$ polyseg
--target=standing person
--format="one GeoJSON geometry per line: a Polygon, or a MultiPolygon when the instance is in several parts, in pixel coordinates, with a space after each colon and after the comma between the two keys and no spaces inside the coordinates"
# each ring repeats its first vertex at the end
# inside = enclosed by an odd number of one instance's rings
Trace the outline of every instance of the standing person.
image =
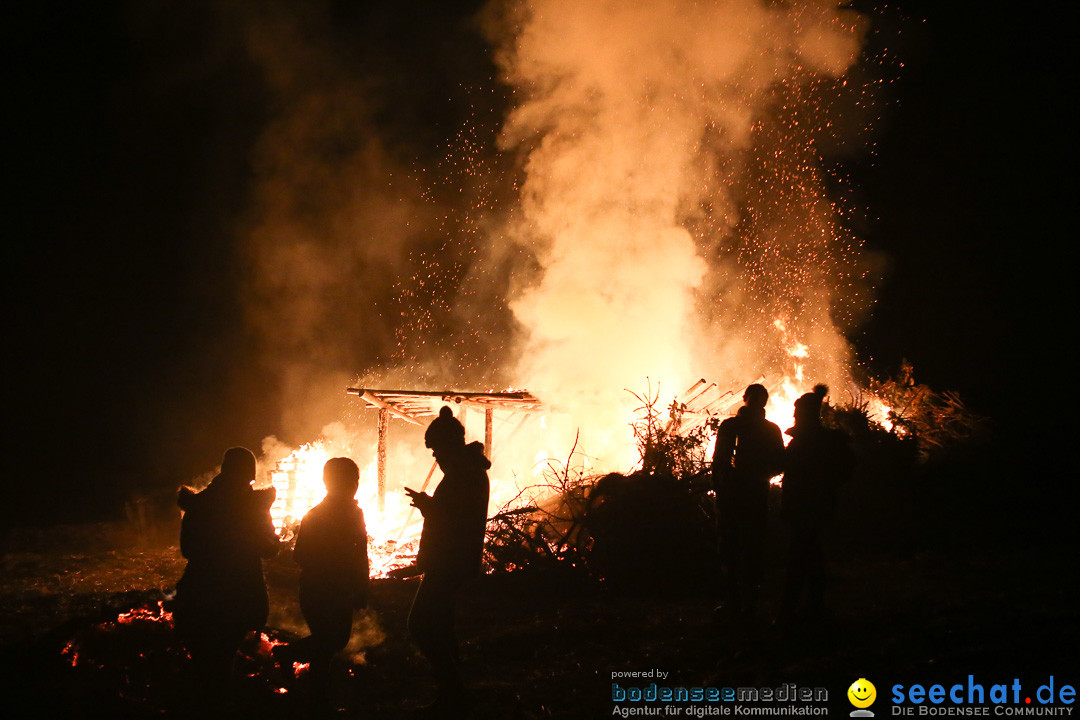
{"type": "Polygon", "coordinates": [[[467,709],[471,701],[460,673],[458,644],[454,629],[455,599],[463,584],[480,574],[489,492],[487,470],[490,466],[480,442],[464,443],[464,427],[445,405],[425,432],[425,445],[430,448],[445,476],[431,496],[406,488],[411,502],[425,518],[416,564],[424,575],[413,602],[408,621],[409,630],[421,651],[429,661],[438,686],[438,697],[428,709],[433,716],[450,717],[467,709]]]}
{"type": "Polygon", "coordinates": [[[785,432],[792,438],[786,450],[781,514],[790,531],[787,571],[780,620],[789,625],[800,611],[811,616],[824,612],[824,593],[826,574],[822,535],[831,521],[840,487],[851,476],[852,462],[847,436],[842,430],[826,428],[822,423],[821,410],[823,401],[828,392],[827,386],[817,385],[812,393],[806,393],[795,401],[795,425],[785,432]]]}
{"type": "Polygon", "coordinates": [[[725,578],[727,601],[735,611],[750,615],[755,612],[759,585],[761,578],[767,522],[769,483],[771,478],[781,472],[784,447],[780,428],[765,418],[765,409],[769,396],[767,389],[759,384],[750,384],[743,395],[744,404],[735,416],[721,423],[718,430],[712,465],[713,480],[717,501],[721,560],[725,578]]]}
{"type": "Polygon", "coordinates": [[[351,635],[354,608],[366,607],[369,578],[369,566],[366,529],[363,512],[355,498],[359,483],[359,469],[352,459],[339,457],[328,460],[324,466],[323,481],[327,491],[326,497],[306,514],[301,522],[293,552],[294,559],[301,568],[299,593],[301,610],[310,631],[309,635],[295,642],[275,648],[274,657],[280,664],[289,666],[286,673],[291,674],[291,662],[309,662],[314,696],[317,701],[325,701],[329,683],[329,666],[334,655],[345,648],[351,635]]]}
{"type": "Polygon", "coordinates": [[[184,513],[181,525],[180,548],[188,562],[177,588],[174,609],[176,628],[187,648],[204,688],[211,692],[227,686],[237,648],[246,634],[265,625],[270,610],[261,560],[277,553],[279,543],[269,511],[275,497],[274,489],[256,490],[250,487],[256,476],[256,459],[246,448],[234,447],[225,451],[220,472],[203,491],[197,493],[186,487],[180,489],[178,503],[184,513]]]}

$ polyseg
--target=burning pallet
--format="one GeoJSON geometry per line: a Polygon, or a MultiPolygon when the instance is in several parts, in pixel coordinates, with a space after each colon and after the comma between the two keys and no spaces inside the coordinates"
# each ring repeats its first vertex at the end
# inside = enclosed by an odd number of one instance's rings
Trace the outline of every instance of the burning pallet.
{"type": "MultiPolygon", "coordinates": [[[[674,400],[681,410],[681,420],[678,427],[674,427],[676,420],[671,420],[666,428],[666,432],[685,435],[706,423],[711,418],[733,416],[742,404],[742,396],[747,384],[721,386],[715,382],[700,379],[674,400]]],[[[769,383],[763,375],[751,382],[765,385],[770,391],[781,382],[778,378],[769,383]]]]}

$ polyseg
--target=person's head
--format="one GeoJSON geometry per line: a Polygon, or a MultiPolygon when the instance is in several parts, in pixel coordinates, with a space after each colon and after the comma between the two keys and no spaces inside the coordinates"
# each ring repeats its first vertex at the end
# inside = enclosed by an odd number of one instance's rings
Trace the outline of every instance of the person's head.
{"type": "Polygon", "coordinates": [[[345,457],[337,457],[329,460],[324,464],[323,480],[328,496],[350,498],[355,496],[359,486],[359,469],[354,461],[345,457]]]}
{"type": "Polygon", "coordinates": [[[794,408],[794,417],[796,425],[819,424],[821,420],[821,412],[822,404],[828,392],[828,386],[820,384],[815,386],[812,392],[804,394],[795,401],[794,408]]]}
{"type": "Polygon", "coordinates": [[[222,476],[237,484],[251,484],[256,478],[256,458],[248,449],[241,447],[232,447],[225,451],[221,465],[221,476],[222,476]]]}
{"type": "Polygon", "coordinates": [[[748,407],[757,408],[764,408],[768,401],[769,397],[768,391],[763,385],[755,383],[748,386],[744,392],[743,398],[744,402],[748,407]]]}
{"type": "Polygon", "coordinates": [[[431,449],[436,458],[443,454],[451,452],[464,446],[465,431],[463,425],[455,418],[449,406],[443,406],[440,410],[438,415],[428,427],[425,433],[425,446],[431,449]]]}

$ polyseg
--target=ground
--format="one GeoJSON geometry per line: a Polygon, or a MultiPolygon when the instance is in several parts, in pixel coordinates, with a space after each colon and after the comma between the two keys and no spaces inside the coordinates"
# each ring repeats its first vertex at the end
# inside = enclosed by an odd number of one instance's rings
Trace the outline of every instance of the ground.
{"type": "MultiPolygon", "coordinates": [[[[771,623],[781,582],[782,533],[776,526],[761,616],[751,622],[715,614],[716,596],[706,563],[682,582],[620,591],[567,574],[543,571],[480,578],[461,602],[459,627],[466,669],[477,694],[476,718],[600,718],[612,716],[612,672],[664,670],[671,686],[777,687],[785,683],[828,688],[832,716],[850,712],[844,693],[852,681],[865,676],[878,686],[878,716],[885,715],[893,684],[966,682],[970,674],[988,686],[1019,679],[1029,693],[1053,675],[1057,684],[1079,684],[1076,546],[1067,508],[1036,490],[999,494],[925,483],[913,489],[882,533],[854,520],[835,532],[831,546],[830,616],[790,634],[771,623]]],[[[0,580],[0,631],[7,684],[5,717],[205,717],[184,686],[184,661],[171,645],[168,627],[157,622],[118,630],[116,615],[137,606],[153,607],[168,594],[184,567],[176,547],[124,546],[124,533],[107,524],[35,532],[7,531],[0,580]],[[76,664],[64,648],[73,642],[84,654],[76,664]]],[[[424,665],[403,629],[416,580],[378,580],[373,587],[371,609],[358,621],[354,651],[338,663],[334,699],[345,717],[408,718],[434,694],[424,665]]],[[[281,680],[267,661],[267,646],[252,639],[241,664],[234,696],[219,700],[227,717],[310,717],[303,676],[286,693],[274,692],[281,680]]],[[[296,608],[296,570],[286,554],[266,563],[273,608],[267,638],[272,642],[303,631],[296,608]]]]}

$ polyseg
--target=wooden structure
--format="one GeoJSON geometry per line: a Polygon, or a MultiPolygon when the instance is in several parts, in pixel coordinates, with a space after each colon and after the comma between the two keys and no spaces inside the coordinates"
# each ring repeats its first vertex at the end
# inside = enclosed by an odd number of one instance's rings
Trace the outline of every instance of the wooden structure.
{"type": "MultiPolygon", "coordinates": [[[[488,458],[492,458],[493,424],[494,411],[498,409],[514,412],[533,413],[543,409],[543,405],[538,398],[526,391],[490,392],[486,393],[449,390],[435,391],[393,390],[349,387],[345,391],[365,401],[368,407],[379,409],[377,461],[378,483],[378,506],[381,513],[385,506],[387,440],[390,417],[396,418],[415,425],[422,426],[435,417],[443,405],[459,405],[465,410],[472,409],[485,412],[485,452],[488,458]]],[[[429,481],[435,467],[428,476],[429,481]]]]}

